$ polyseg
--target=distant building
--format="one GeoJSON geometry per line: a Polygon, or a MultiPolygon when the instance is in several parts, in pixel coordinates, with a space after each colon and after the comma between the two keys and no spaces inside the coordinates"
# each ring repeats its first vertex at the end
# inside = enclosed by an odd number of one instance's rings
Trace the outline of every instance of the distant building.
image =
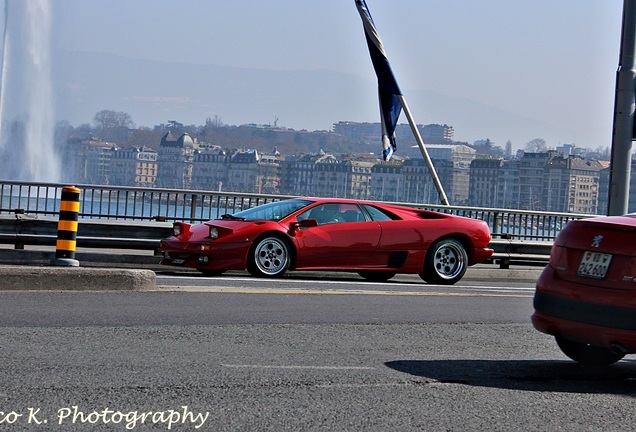
{"type": "MultiPolygon", "coordinates": [[[[423,159],[409,159],[404,162],[402,168],[403,180],[404,184],[402,201],[411,203],[424,204],[440,204],[441,200],[439,193],[427,165],[423,159]]],[[[455,204],[455,200],[453,182],[453,162],[449,160],[445,160],[433,159],[432,163],[435,170],[446,195],[450,202],[455,204]]]]}
{"type": "Polygon", "coordinates": [[[186,189],[191,188],[192,184],[192,177],[194,158],[194,154],[197,147],[191,137],[186,132],[177,137],[169,131],[162,137],[158,154],[158,165],[157,186],[161,188],[186,189]]]}
{"type": "Polygon", "coordinates": [[[499,158],[480,158],[472,161],[470,166],[469,175],[469,185],[468,204],[473,206],[484,207],[490,207],[494,205],[496,201],[498,179],[500,174],[500,170],[503,164],[503,160],[499,158]]]}
{"type": "Polygon", "coordinates": [[[279,193],[280,173],[280,161],[277,156],[260,154],[255,150],[244,150],[224,151],[217,147],[201,147],[195,152],[193,166],[193,189],[204,190],[273,194],[279,193]]]}
{"type": "MultiPolygon", "coordinates": [[[[427,144],[425,147],[430,158],[436,170],[448,199],[452,203],[456,205],[464,205],[468,200],[469,194],[470,164],[476,157],[476,150],[466,145],[450,144],[427,144]]],[[[420,148],[416,145],[411,147],[409,154],[413,160],[420,160],[424,162],[420,148]]],[[[434,195],[435,197],[433,203],[439,203],[437,191],[435,187],[434,195]]],[[[426,174],[425,179],[432,178],[430,174],[426,174]]],[[[416,192],[416,196],[419,196],[419,192],[416,192]]],[[[410,180],[406,180],[408,185],[410,180]]],[[[427,192],[430,188],[431,187],[427,187],[427,192]]],[[[419,188],[420,184],[415,186],[419,188]]]]}
{"type": "MultiPolygon", "coordinates": [[[[607,215],[609,196],[610,172],[610,161],[598,161],[603,167],[599,173],[599,194],[597,214],[602,215],[607,215]]],[[[630,196],[629,201],[636,210],[636,179],[631,175],[630,182],[630,196]],[[632,198],[632,193],[635,196],[632,198]]],[[[636,173],[636,165],[633,159],[631,169],[633,173],[636,173]]]]}
{"type": "Polygon", "coordinates": [[[318,196],[363,199],[369,199],[371,192],[371,185],[372,169],[376,162],[375,157],[370,160],[359,160],[354,157],[346,156],[341,160],[333,155],[322,152],[318,154],[305,155],[297,158],[288,158],[283,164],[281,171],[282,179],[280,187],[282,193],[303,196],[318,196]]]}
{"type": "Polygon", "coordinates": [[[258,163],[258,174],[256,180],[259,192],[265,194],[279,194],[280,192],[279,188],[281,181],[281,166],[282,158],[276,152],[272,155],[268,154],[261,154],[258,163]]]}
{"type": "MultiPolygon", "coordinates": [[[[333,125],[333,132],[345,137],[350,140],[358,142],[379,142],[381,134],[381,123],[341,121],[333,125]]],[[[426,125],[418,124],[417,129],[424,142],[433,144],[448,143],[452,142],[454,135],[454,131],[453,127],[448,125],[432,124],[426,125]]],[[[410,124],[398,124],[395,131],[397,142],[410,145],[416,141],[412,130],[410,124]]]]}
{"type": "Polygon", "coordinates": [[[569,156],[575,154],[574,151],[576,147],[574,144],[564,144],[556,147],[556,150],[566,156],[569,156]]]}
{"type": "MultiPolygon", "coordinates": [[[[322,161],[331,163],[335,163],[338,160],[332,155],[321,153],[323,154],[307,154],[300,156],[291,156],[285,159],[281,171],[282,180],[281,183],[281,193],[292,195],[307,196],[316,195],[313,193],[315,180],[314,180],[317,169],[317,163],[322,161]]],[[[343,196],[344,192],[344,183],[336,183],[333,194],[328,196],[343,196]],[[342,188],[339,191],[338,184],[342,188]]]]}
{"type": "Polygon", "coordinates": [[[548,160],[552,159],[558,156],[558,152],[552,151],[536,153],[525,152],[519,160],[519,184],[518,209],[527,210],[545,210],[545,201],[543,200],[545,167],[548,160]]]}
{"type": "Polygon", "coordinates": [[[346,168],[346,175],[345,182],[347,189],[345,197],[349,198],[365,200],[369,199],[371,191],[371,182],[372,168],[376,162],[348,160],[343,163],[346,168]]]}
{"type": "Polygon", "coordinates": [[[111,157],[110,178],[110,184],[125,186],[142,187],[155,187],[157,176],[157,163],[158,153],[150,148],[144,147],[132,147],[130,148],[119,148],[114,150],[111,157]]]}
{"type": "Polygon", "coordinates": [[[219,191],[223,190],[224,182],[227,188],[228,169],[231,156],[219,148],[200,147],[195,152],[193,160],[192,188],[198,190],[219,191]]]}
{"type": "Polygon", "coordinates": [[[238,191],[250,193],[259,193],[261,190],[261,183],[256,181],[259,176],[259,153],[255,150],[241,151],[234,152],[231,158],[227,171],[227,181],[223,186],[224,190],[229,191],[238,191]]]}
{"type": "MultiPolygon", "coordinates": [[[[418,125],[418,130],[425,144],[449,143],[453,141],[454,137],[454,128],[451,126],[444,124],[445,125],[437,124],[429,124],[424,126],[418,125]]],[[[409,125],[409,131],[412,137],[412,132],[409,125]]]]}
{"type": "Polygon", "coordinates": [[[497,182],[497,189],[495,194],[496,200],[494,207],[501,208],[520,208],[520,197],[519,193],[520,189],[519,184],[519,169],[520,163],[518,159],[514,159],[512,160],[504,160],[500,169],[497,182]]]}
{"type": "Polygon", "coordinates": [[[371,170],[371,183],[370,198],[376,200],[383,201],[398,202],[403,200],[403,191],[405,186],[404,181],[404,176],[402,172],[403,161],[391,161],[374,164],[371,170]]]}
{"type": "Polygon", "coordinates": [[[117,148],[115,144],[101,141],[94,141],[92,140],[86,143],[85,152],[85,172],[84,181],[89,184],[106,185],[111,184],[110,180],[111,172],[111,163],[112,157],[117,148]]]}
{"type": "MultiPolygon", "coordinates": [[[[458,167],[469,168],[471,163],[476,157],[476,150],[468,146],[461,144],[426,144],[425,147],[430,158],[440,160],[448,160],[454,162],[458,167]]],[[[422,153],[418,145],[410,146],[408,156],[412,158],[423,159],[422,153]]]]}
{"type": "Polygon", "coordinates": [[[380,137],[381,131],[381,123],[374,123],[362,122],[364,123],[345,121],[341,121],[333,125],[333,132],[353,141],[364,141],[380,137]]]}
{"type": "Polygon", "coordinates": [[[347,197],[347,175],[348,169],[342,161],[330,154],[326,154],[316,160],[313,171],[313,176],[309,182],[310,186],[306,193],[300,195],[320,196],[325,197],[336,197],[340,198],[347,197]]]}
{"type": "Polygon", "coordinates": [[[605,168],[599,161],[584,159],[578,156],[559,156],[550,159],[546,164],[544,180],[543,197],[545,203],[544,208],[550,211],[590,214],[596,214],[598,210],[600,172],[605,168]]]}
{"type": "Polygon", "coordinates": [[[105,185],[110,184],[110,162],[112,157],[112,153],[117,147],[115,143],[104,141],[91,136],[85,139],[74,137],[68,139],[62,149],[63,170],[61,180],[66,182],[77,183],[100,184],[105,185]]]}

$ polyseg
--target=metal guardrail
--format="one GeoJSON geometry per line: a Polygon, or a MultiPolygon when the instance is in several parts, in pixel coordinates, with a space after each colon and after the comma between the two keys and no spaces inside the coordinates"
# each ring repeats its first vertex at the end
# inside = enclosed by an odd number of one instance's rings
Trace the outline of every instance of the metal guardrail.
{"type": "MultiPolygon", "coordinates": [[[[232,213],[261,204],[296,197],[285,195],[273,195],[174,189],[140,188],[80,184],[80,228],[76,242],[79,247],[156,250],[159,240],[171,234],[171,222],[182,221],[196,223],[218,218],[225,213],[232,213]]],[[[592,215],[471,207],[391,202],[395,204],[430,210],[483,220],[488,223],[493,239],[490,245],[495,251],[491,261],[503,268],[508,268],[510,264],[543,265],[547,263],[552,243],[558,233],[570,220],[591,217],[592,215]]],[[[61,191],[65,184],[0,181],[0,243],[13,244],[15,248],[22,248],[26,245],[55,245],[61,191]]]]}
{"type": "MultiPolygon", "coordinates": [[[[100,220],[82,220],[79,225],[78,234],[76,239],[78,247],[98,248],[153,250],[158,249],[160,240],[173,234],[172,223],[162,222],[128,222],[124,224],[118,221],[100,220]]],[[[42,217],[33,217],[25,215],[0,215],[0,243],[13,245],[15,249],[24,249],[25,245],[52,246],[56,245],[58,227],[58,220],[54,218],[42,217]]]]}
{"type": "MultiPolygon", "coordinates": [[[[87,219],[161,221],[180,221],[201,222],[218,218],[223,214],[236,212],[248,208],[273,201],[292,198],[284,195],[270,195],[150,188],[135,188],[115,186],[80,185],[74,185],[81,189],[79,218],[87,219]]],[[[59,212],[59,199],[62,188],[66,185],[49,183],[14,182],[0,181],[0,214],[27,214],[35,216],[57,216],[59,212]]]]}
{"type": "MultiPolygon", "coordinates": [[[[85,185],[74,185],[81,189],[79,218],[86,219],[143,221],[186,221],[194,223],[219,218],[222,214],[235,212],[272,201],[295,198],[295,196],[151,188],[135,188],[119,186],[85,185]]],[[[498,239],[552,241],[569,220],[594,216],[579,214],[527,211],[521,210],[421,204],[394,202],[396,204],[458,215],[483,220],[489,224],[492,237],[498,239]]],[[[56,217],[59,213],[59,198],[64,184],[0,181],[0,214],[24,214],[34,216],[47,216],[56,217]]]]}

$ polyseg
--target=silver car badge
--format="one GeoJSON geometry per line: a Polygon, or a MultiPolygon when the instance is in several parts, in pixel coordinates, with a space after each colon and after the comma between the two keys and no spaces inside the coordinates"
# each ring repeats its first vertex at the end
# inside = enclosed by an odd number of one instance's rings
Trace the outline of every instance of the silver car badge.
{"type": "Polygon", "coordinates": [[[598,235],[594,237],[591,246],[592,247],[598,248],[600,245],[600,243],[603,238],[603,236],[602,235],[598,235]]]}

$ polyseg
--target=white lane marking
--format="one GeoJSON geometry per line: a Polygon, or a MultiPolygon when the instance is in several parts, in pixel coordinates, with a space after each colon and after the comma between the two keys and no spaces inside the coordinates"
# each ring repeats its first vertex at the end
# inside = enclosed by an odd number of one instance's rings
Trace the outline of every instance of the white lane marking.
{"type": "Polygon", "coordinates": [[[335,366],[301,365],[270,365],[248,364],[221,364],[221,366],[229,368],[242,368],[265,369],[280,369],[284,370],[295,369],[320,370],[375,370],[375,367],[355,366],[335,366]]]}
{"type": "MultiPolygon", "coordinates": [[[[378,287],[383,286],[399,287],[403,288],[409,285],[418,285],[417,283],[391,282],[371,282],[359,280],[347,281],[306,279],[276,279],[275,281],[258,278],[242,277],[227,277],[220,277],[206,278],[212,283],[215,281],[234,281],[285,284],[290,284],[309,283],[321,285],[338,285],[354,283],[357,285],[366,285],[378,287]]],[[[446,287],[454,289],[480,289],[492,291],[501,290],[506,291],[511,290],[534,291],[535,287],[489,287],[481,285],[462,285],[448,286],[422,283],[418,284],[423,288],[430,287],[446,287]]],[[[204,280],[201,276],[166,276],[165,279],[169,279],[204,280]]],[[[166,285],[163,287],[170,287],[170,285],[166,285]]]]}
{"type": "Polygon", "coordinates": [[[363,290],[341,290],[325,289],[319,290],[291,288],[287,289],[263,288],[229,287],[223,287],[217,286],[208,288],[197,286],[158,286],[157,289],[163,291],[173,291],[197,293],[222,293],[245,294],[284,295],[368,295],[391,296],[416,296],[425,297],[429,296],[448,297],[501,297],[532,298],[532,295],[509,293],[459,292],[423,292],[401,291],[363,290]]]}

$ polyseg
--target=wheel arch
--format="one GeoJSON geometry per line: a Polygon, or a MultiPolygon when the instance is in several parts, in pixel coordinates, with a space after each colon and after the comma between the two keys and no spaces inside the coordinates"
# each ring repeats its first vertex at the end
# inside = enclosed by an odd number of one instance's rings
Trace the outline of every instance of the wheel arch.
{"type": "Polygon", "coordinates": [[[273,236],[285,241],[287,245],[290,252],[290,262],[289,269],[291,270],[295,269],[297,254],[297,246],[295,242],[289,236],[284,233],[280,231],[274,230],[268,230],[254,237],[251,241],[250,247],[246,249],[246,253],[244,259],[244,265],[246,270],[249,263],[249,259],[254,249],[259,242],[264,238],[273,236]]]}
{"type": "Polygon", "coordinates": [[[430,242],[429,246],[426,252],[427,257],[431,250],[430,246],[437,242],[441,240],[450,239],[458,241],[463,247],[467,255],[468,260],[468,264],[471,265],[473,257],[473,247],[469,237],[462,233],[456,233],[450,233],[446,234],[434,239],[430,242]]]}

